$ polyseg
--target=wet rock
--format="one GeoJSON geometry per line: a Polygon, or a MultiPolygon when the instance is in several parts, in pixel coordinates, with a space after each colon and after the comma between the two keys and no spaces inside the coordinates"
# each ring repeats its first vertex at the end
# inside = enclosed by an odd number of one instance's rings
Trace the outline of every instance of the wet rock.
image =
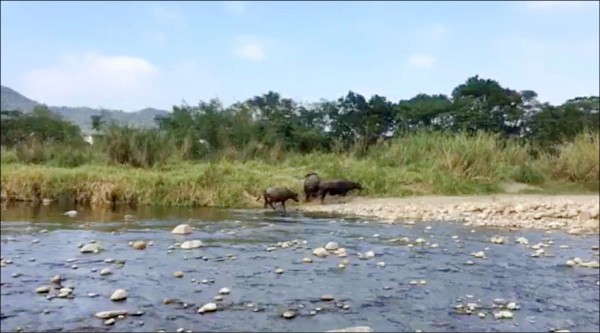
{"type": "Polygon", "coordinates": [[[290,310],[286,311],[282,314],[283,319],[284,318],[287,319],[291,319],[295,317],[296,315],[297,314],[293,311],[288,311],[290,310]]]}
{"type": "Polygon", "coordinates": [[[78,213],[76,210],[70,210],[66,212],[65,211],[64,215],[72,218],[76,217],[78,213]]]}
{"type": "Polygon", "coordinates": [[[377,266],[382,268],[386,266],[386,263],[382,261],[380,262],[379,263],[378,261],[377,266]]]}
{"type": "Polygon", "coordinates": [[[275,271],[276,274],[283,274],[284,272],[285,271],[281,268],[277,268],[275,271]]]}
{"type": "Polygon", "coordinates": [[[180,224],[173,229],[171,233],[173,234],[184,235],[191,234],[192,232],[192,227],[187,224],[180,224]]]}
{"type": "Polygon", "coordinates": [[[193,240],[189,241],[184,241],[180,246],[180,248],[185,249],[193,249],[202,247],[203,245],[202,241],[198,240],[193,240]]]}
{"type": "Polygon", "coordinates": [[[516,241],[517,243],[525,245],[529,244],[529,240],[528,242],[527,238],[523,237],[518,237],[516,241]]]}
{"type": "Polygon", "coordinates": [[[332,242],[328,242],[325,246],[325,249],[329,251],[334,251],[338,249],[339,247],[338,243],[336,242],[330,241],[332,242]]]}
{"type": "Polygon", "coordinates": [[[217,306],[216,304],[211,302],[204,305],[198,310],[198,313],[213,312],[217,310],[217,306]]]}
{"type": "Polygon", "coordinates": [[[115,322],[115,318],[110,318],[105,321],[104,322],[105,325],[109,326],[114,324],[115,322]]]}
{"type": "Polygon", "coordinates": [[[91,244],[87,244],[82,247],[81,246],[80,252],[83,253],[96,253],[100,252],[101,248],[99,244],[95,243],[89,243],[91,244]]]}
{"type": "Polygon", "coordinates": [[[494,318],[497,319],[510,319],[514,316],[512,312],[507,310],[504,310],[494,313],[494,318]]]}
{"type": "Polygon", "coordinates": [[[228,288],[224,287],[225,288],[221,288],[219,291],[219,294],[226,295],[230,293],[230,290],[228,288]]]}
{"type": "Polygon", "coordinates": [[[498,244],[504,244],[506,240],[504,237],[498,236],[494,236],[489,240],[493,243],[498,244]]]}
{"type": "Polygon", "coordinates": [[[108,268],[105,268],[100,271],[100,275],[102,275],[103,276],[112,274],[112,270],[111,269],[107,267],[108,268]]]}
{"type": "Polygon", "coordinates": [[[146,242],[144,241],[135,241],[134,243],[133,241],[132,248],[139,250],[142,250],[146,248],[146,242]]]}
{"type": "Polygon", "coordinates": [[[328,294],[324,295],[321,298],[322,301],[331,301],[335,298],[332,295],[328,294]]]}
{"type": "Polygon", "coordinates": [[[42,285],[44,286],[41,286],[36,289],[36,293],[48,293],[50,291],[51,287],[47,285],[42,285]]]}
{"type": "Polygon", "coordinates": [[[116,289],[112,294],[110,298],[113,301],[120,301],[125,300],[128,296],[127,292],[123,289],[116,289]]]}
{"type": "Polygon", "coordinates": [[[367,326],[356,326],[354,327],[350,327],[338,329],[336,329],[325,331],[328,332],[361,332],[370,333],[375,331],[371,328],[367,326]]]}
{"type": "Polygon", "coordinates": [[[54,275],[56,276],[52,277],[51,282],[56,284],[60,284],[62,281],[62,277],[59,275],[54,275]]]}
{"type": "Polygon", "coordinates": [[[174,277],[179,278],[183,277],[184,273],[181,271],[177,271],[173,273],[174,277]]]}
{"type": "Polygon", "coordinates": [[[485,253],[484,251],[478,251],[478,252],[471,254],[476,258],[480,258],[484,259],[486,258],[485,253]]]}
{"type": "Polygon", "coordinates": [[[127,311],[125,310],[110,310],[108,311],[104,311],[98,312],[94,315],[98,318],[101,319],[105,319],[114,318],[123,315],[127,315],[127,311]]]}
{"type": "Polygon", "coordinates": [[[582,262],[579,264],[581,267],[592,268],[599,268],[600,266],[600,264],[596,261],[589,261],[587,262],[582,262]]]}
{"type": "Polygon", "coordinates": [[[223,296],[221,295],[217,295],[212,298],[216,301],[221,301],[223,300],[223,296]]]}
{"type": "Polygon", "coordinates": [[[311,263],[314,261],[310,258],[306,257],[304,259],[303,257],[303,262],[306,263],[311,263]]]}
{"type": "Polygon", "coordinates": [[[422,245],[426,243],[427,241],[425,239],[421,238],[417,238],[415,241],[415,244],[420,245],[422,245]]]}
{"type": "Polygon", "coordinates": [[[328,254],[326,249],[322,247],[320,247],[315,249],[314,249],[312,253],[316,256],[322,258],[326,257],[328,254]]]}

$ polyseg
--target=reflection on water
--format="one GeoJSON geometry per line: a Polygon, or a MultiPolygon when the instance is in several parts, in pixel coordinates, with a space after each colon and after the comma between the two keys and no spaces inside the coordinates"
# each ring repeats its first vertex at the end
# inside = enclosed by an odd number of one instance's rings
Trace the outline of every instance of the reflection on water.
{"type": "Polygon", "coordinates": [[[434,222],[415,225],[389,225],[361,219],[325,218],[292,213],[285,215],[270,211],[140,207],[136,210],[125,207],[110,211],[82,211],[73,219],[62,214],[74,207],[16,205],[2,209],[2,257],[13,261],[1,269],[2,331],[11,331],[19,327],[31,331],[146,331],[188,329],[195,331],[320,331],[364,324],[378,331],[548,331],[555,328],[565,328],[575,331],[599,331],[598,269],[564,266],[566,260],[573,257],[597,261],[598,236],[571,236],[566,234],[525,231],[511,233],[480,229],[473,233],[460,225],[434,222]],[[59,273],[74,290],[72,299],[46,299],[44,295],[34,293],[37,287],[50,283],[50,278],[59,273]],[[312,249],[334,240],[347,249],[347,268],[337,268],[342,259],[334,255],[321,259],[312,255],[312,249]],[[511,319],[494,320],[492,304],[495,297],[517,302],[520,307],[511,319]],[[141,311],[140,316],[127,316],[109,327],[93,316],[97,311],[125,309],[131,313],[141,311]],[[531,258],[531,250],[513,242],[519,236],[528,237],[530,244],[551,240],[555,242],[544,249],[548,257],[531,258]],[[217,303],[222,311],[201,315],[197,313],[198,307],[213,300],[223,286],[232,291],[217,303]],[[456,314],[453,307],[461,302],[480,304],[486,316],[456,314]],[[405,236],[413,240],[420,237],[440,247],[395,245],[388,240],[405,236]],[[195,250],[170,249],[174,242],[199,238],[206,246],[195,250]],[[79,254],[78,244],[94,239],[104,250],[97,254],[79,254]],[[194,234],[185,236],[171,235],[170,230],[179,223],[188,223],[195,228],[194,234]],[[117,288],[125,288],[129,295],[124,303],[111,302],[110,295],[117,288]],[[129,248],[128,243],[136,240],[152,241],[154,245],[140,251],[129,248]],[[267,251],[274,243],[296,239],[298,245],[267,251]],[[506,245],[492,244],[488,239],[495,234],[510,237],[506,245]],[[356,252],[375,251],[375,259],[359,260],[356,252]],[[281,314],[290,308],[299,315],[291,320],[282,319],[281,314]],[[486,249],[487,260],[472,258],[471,253],[486,249]],[[114,272],[102,277],[98,272],[107,266],[114,272]],[[103,262],[108,258],[125,261],[124,265],[103,262]],[[335,301],[321,301],[323,294],[333,294],[335,301]],[[172,276],[178,269],[184,273],[183,279],[172,276]],[[425,285],[411,285],[412,280],[425,280],[425,285]],[[312,257],[313,263],[303,263],[303,257],[312,257]],[[276,268],[283,268],[284,274],[275,274],[276,268]],[[464,265],[470,259],[475,265],[464,265]]]}

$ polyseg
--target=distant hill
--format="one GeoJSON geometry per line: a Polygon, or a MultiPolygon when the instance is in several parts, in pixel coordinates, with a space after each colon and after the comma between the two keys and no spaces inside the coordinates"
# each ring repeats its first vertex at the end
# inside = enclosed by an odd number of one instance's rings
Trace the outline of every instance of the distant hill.
{"type": "MultiPolygon", "coordinates": [[[[105,110],[86,107],[48,106],[53,111],[62,116],[64,119],[72,122],[80,127],[84,133],[91,132],[91,116],[105,114],[105,118],[115,120],[119,123],[141,128],[152,128],[157,126],[153,119],[157,116],[164,116],[171,113],[167,111],[151,108],[146,108],[136,112],[126,112],[118,110],[105,110]]],[[[16,91],[8,87],[1,86],[1,110],[19,110],[27,113],[32,111],[35,106],[42,104],[24,96],[16,91]]]]}

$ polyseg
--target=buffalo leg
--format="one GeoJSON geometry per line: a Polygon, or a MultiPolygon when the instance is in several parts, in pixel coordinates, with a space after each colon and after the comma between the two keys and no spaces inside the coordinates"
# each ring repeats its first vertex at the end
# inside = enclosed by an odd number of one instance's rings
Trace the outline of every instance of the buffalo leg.
{"type": "Polygon", "coordinates": [[[326,189],[325,192],[324,190],[321,194],[321,204],[324,204],[324,200],[327,193],[326,189]]]}
{"type": "Polygon", "coordinates": [[[283,212],[286,213],[285,202],[285,201],[280,202],[282,203],[283,212]]]}

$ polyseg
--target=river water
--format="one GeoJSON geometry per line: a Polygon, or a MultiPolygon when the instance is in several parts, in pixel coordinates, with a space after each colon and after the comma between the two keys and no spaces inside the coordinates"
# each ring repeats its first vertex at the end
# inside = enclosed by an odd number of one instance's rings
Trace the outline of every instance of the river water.
{"type": "Polygon", "coordinates": [[[471,229],[455,223],[439,222],[390,225],[372,220],[311,215],[290,212],[286,215],[273,211],[163,208],[120,209],[116,211],[82,211],[75,219],[64,216],[66,207],[17,205],[2,208],[1,249],[3,259],[13,261],[1,269],[1,331],[175,331],[179,329],[195,331],[309,331],[316,332],[352,326],[368,326],[377,332],[394,331],[550,331],[554,329],[568,329],[572,331],[599,331],[599,269],[565,266],[567,259],[598,260],[598,236],[573,236],[560,232],[522,231],[512,232],[489,229],[471,229]],[[50,279],[58,274],[64,278],[63,286],[73,286],[73,298],[49,298],[34,291],[41,285],[50,285],[50,279]],[[348,250],[347,268],[337,268],[342,259],[333,254],[320,259],[312,255],[312,248],[323,246],[331,240],[348,250]],[[494,319],[493,313],[500,311],[492,307],[497,297],[520,306],[511,319],[494,319]],[[117,320],[111,327],[94,316],[97,311],[127,309],[131,315],[117,320]],[[212,301],[224,286],[232,291],[218,302],[218,312],[197,314],[198,307],[212,301]],[[522,235],[532,244],[551,241],[542,257],[531,257],[532,250],[514,241],[522,235]],[[205,246],[194,250],[169,249],[174,243],[192,239],[200,239],[205,246]],[[81,254],[77,245],[96,240],[104,248],[100,253],[81,254]],[[429,244],[409,246],[391,243],[390,238],[424,238],[429,244]],[[196,229],[190,236],[173,235],[170,231],[179,223],[188,223],[196,229]],[[476,302],[480,308],[471,315],[457,313],[455,305],[476,302]],[[117,287],[127,290],[128,298],[122,302],[112,302],[109,297],[117,287]],[[153,241],[153,245],[141,250],[132,249],[127,243],[137,240],[153,241]],[[266,251],[277,243],[297,239],[297,245],[266,251]],[[492,244],[489,238],[495,235],[509,237],[505,244],[492,244]],[[281,313],[291,309],[298,314],[294,319],[283,319],[281,313]],[[361,260],[356,254],[374,251],[375,258],[361,260]],[[487,259],[474,258],[471,253],[485,250],[487,259]],[[99,272],[108,266],[114,273],[102,277],[99,272]],[[333,302],[320,300],[325,293],[334,296],[333,302]],[[184,272],[183,278],[173,277],[176,270],[184,272]],[[313,263],[303,263],[303,257],[312,257],[313,263]],[[125,221],[125,214],[133,214],[133,221],[125,221]],[[275,274],[277,268],[283,268],[284,274],[275,274]],[[486,312],[481,319],[477,312],[486,312]],[[117,261],[106,263],[108,257],[117,261]]]}

